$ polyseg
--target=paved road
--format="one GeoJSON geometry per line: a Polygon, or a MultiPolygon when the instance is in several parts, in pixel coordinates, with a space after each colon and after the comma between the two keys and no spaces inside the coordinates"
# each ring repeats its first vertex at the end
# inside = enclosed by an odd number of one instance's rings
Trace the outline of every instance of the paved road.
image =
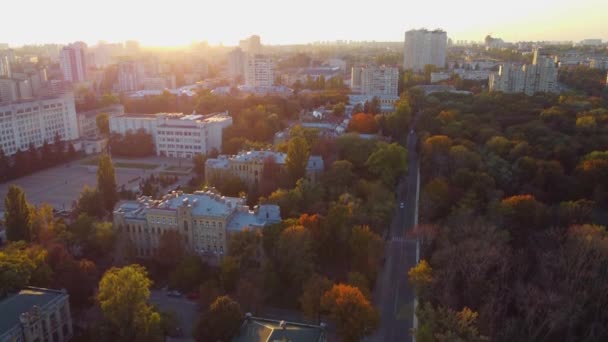
{"type": "Polygon", "coordinates": [[[412,229],[417,223],[417,205],[419,186],[419,159],[416,149],[417,138],[416,133],[410,133],[407,140],[408,156],[408,174],[399,183],[397,189],[397,208],[389,231],[385,249],[386,260],[384,267],[379,276],[374,295],[374,302],[380,312],[380,326],[378,330],[369,340],[376,341],[390,341],[408,342],[413,340],[410,331],[414,324],[414,293],[407,281],[407,271],[417,263],[417,240],[406,239],[406,232],[412,229]],[[400,203],[404,204],[402,209],[400,203]]]}
{"type": "Polygon", "coordinates": [[[178,298],[167,296],[165,291],[161,290],[151,290],[150,302],[157,306],[161,311],[174,312],[179,320],[179,326],[182,332],[182,337],[178,338],[172,337],[174,338],[167,337],[167,341],[194,341],[193,337],[192,337],[194,326],[198,317],[198,304],[184,297],[178,298]]]}

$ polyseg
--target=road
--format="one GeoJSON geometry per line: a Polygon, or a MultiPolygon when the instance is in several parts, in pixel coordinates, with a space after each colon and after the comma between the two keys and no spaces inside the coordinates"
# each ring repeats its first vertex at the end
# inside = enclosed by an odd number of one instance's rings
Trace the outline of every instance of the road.
{"type": "Polygon", "coordinates": [[[179,321],[179,326],[182,332],[182,337],[167,337],[166,341],[181,341],[185,342],[194,340],[192,336],[195,324],[198,317],[198,304],[184,297],[176,298],[167,296],[166,292],[162,290],[152,290],[150,297],[150,302],[157,306],[162,311],[175,313],[179,321]]]}
{"type": "Polygon", "coordinates": [[[417,240],[406,239],[406,232],[412,229],[417,223],[417,203],[419,195],[419,157],[416,150],[417,138],[416,133],[412,131],[407,137],[408,161],[408,173],[399,183],[396,190],[397,194],[397,208],[390,227],[385,248],[386,261],[384,267],[379,275],[374,294],[374,302],[380,313],[380,327],[370,339],[372,341],[391,341],[408,342],[413,340],[410,331],[414,324],[414,293],[407,280],[407,271],[417,263],[417,240]],[[405,203],[402,209],[400,203],[405,203]]]}

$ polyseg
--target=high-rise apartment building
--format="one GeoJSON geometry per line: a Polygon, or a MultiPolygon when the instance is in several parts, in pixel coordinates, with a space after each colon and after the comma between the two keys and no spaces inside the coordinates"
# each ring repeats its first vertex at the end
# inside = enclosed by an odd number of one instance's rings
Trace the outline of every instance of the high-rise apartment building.
{"type": "Polygon", "coordinates": [[[371,96],[399,96],[398,92],[399,72],[397,67],[381,66],[358,66],[351,69],[351,87],[353,92],[356,92],[371,96]]]}
{"type": "Polygon", "coordinates": [[[274,84],[274,63],[271,58],[264,55],[255,54],[257,55],[248,55],[245,66],[245,85],[251,87],[272,87],[274,84]]]}
{"type": "Polygon", "coordinates": [[[410,30],[405,33],[404,61],[403,65],[404,69],[410,69],[417,72],[424,70],[425,65],[433,65],[439,68],[445,67],[446,60],[447,34],[444,30],[435,30],[431,31],[424,29],[418,30],[410,30]]]}
{"type": "Polygon", "coordinates": [[[558,69],[554,59],[541,54],[538,48],[534,54],[533,63],[519,67],[511,64],[501,65],[497,74],[491,74],[489,80],[489,91],[499,91],[507,93],[516,93],[523,92],[530,96],[538,92],[558,92],[557,79],[558,69]]]}
{"type": "Polygon", "coordinates": [[[242,49],[237,47],[228,54],[228,76],[233,80],[240,77],[243,77],[245,69],[246,56],[242,49]]]}
{"type": "Polygon", "coordinates": [[[5,77],[10,78],[11,76],[11,68],[9,58],[6,54],[3,54],[3,52],[0,52],[0,77],[5,77]]]}
{"type": "Polygon", "coordinates": [[[76,140],[79,136],[73,95],[69,93],[58,97],[53,97],[24,101],[20,101],[0,106],[0,146],[6,155],[11,155],[20,150],[27,150],[31,143],[36,147],[41,147],[45,141],[52,143],[57,135],[64,141],[76,140]]]}
{"type": "Polygon", "coordinates": [[[143,72],[143,66],[138,63],[134,61],[123,61],[118,64],[118,92],[126,92],[135,91],[141,89],[141,85],[143,72]]]}
{"type": "Polygon", "coordinates": [[[64,80],[70,82],[82,82],[86,80],[87,76],[87,64],[86,60],[87,56],[87,45],[82,42],[77,42],[64,47],[63,48],[60,53],[60,65],[64,80]]]}
{"type": "Polygon", "coordinates": [[[260,36],[256,35],[253,35],[248,38],[240,41],[239,43],[239,47],[247,53],[253,55],[262,53],[262,49],[261,40],[260,36]]]}

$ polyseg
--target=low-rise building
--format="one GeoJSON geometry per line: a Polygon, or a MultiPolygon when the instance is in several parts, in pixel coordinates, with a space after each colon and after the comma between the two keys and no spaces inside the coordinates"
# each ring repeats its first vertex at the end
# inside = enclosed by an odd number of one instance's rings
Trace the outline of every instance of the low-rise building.
{"type": "MultiPolygon", "coordinates": [[[[216,179],[228,175],[232,175],[238,177],[249,186],[254,186],[260,183],[265,162],[271,158],[279,167],[280,172],[287,173],[286,166],[287,153],[271,151],[247,151],[234,155],[221,155],[216,158],[207,159],[205,166],[205,179],[212,182],[216,179]]],[[[324,170],[324,162],[321,156],[310,156],[306,168],[306,178],[312,181],[316,182],[324,170]]]]}
{"type": "Polygon", "coordinates": [[[128,131],[135,132],[142,129],[152,136],[155,143],[156,155],[183,158],[190,158],[197,153],[207,154],[214,150],[221,150],[223,129],[232,125],[232,117],[226,112],[205,115],[195,114],[185,115],[181,113],[135,114],[127,114],[110,117],[110,132],[125,135],[128,131]]]}
{"type": "Polygon", "coordinates": [[[125,201],[118,204],[114,211],[114,227],[131,241],[136,255],[142,257],[149,257],[155,255],[158,249],[160,237],[166,231],[178,231],[183,237],[187,248],[201,255],[221,255],[227,252],[227,242],[231,233],[242,231],[246,227],[253,229],[260,229],[267,225],[281,221],[280,210],[277,205],[266,204],[257,206],[251,211],[242,198],[225,197],[213,191],[209,190],[186,194],[181,192],[173,192],[158,200],[143,196],[134,201],[125,201]]]}
{"type": "Polygon", "coordinates": [[[238,334],[233,338],[232,342],[255,342],[278,341],[285,341],[294,342],[298,341],[315,342],[323,342],[327,341],[326,329],[324,324],[319,325],[315,325],[256,317],[247,314],[238,334]]]}
{"type": "Polygon", "coordinates": [[[56,290],[31,287],[27,287],[15,294],[10,294],[0,301],[0,342],[9,342],[18,341],[31,342],[54,341],[69,341],[73,334],[72,322],[69,303],[69,296],[65,290],[56,290]]]}
{"type": "Polygon", "coordinates": [[[100,114],[104,113],[111,117],[125,114],[124,113],[124,106],[120,104],[116,104],[105,107],[77,113],[78,129],[80,137],[93,137],[99,135],[99,131],[96,118],[100,114]]]}

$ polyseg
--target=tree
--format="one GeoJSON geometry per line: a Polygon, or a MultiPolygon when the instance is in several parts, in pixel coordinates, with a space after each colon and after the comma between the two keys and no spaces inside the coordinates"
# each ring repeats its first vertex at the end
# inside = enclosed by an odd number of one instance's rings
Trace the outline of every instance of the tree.
{"type": "Polygon", "coordinates": [[[160,264],[168,269],[173,269],[181,262],[185,255],[185,246],[183,238],[177,230],[166,230],[161,235],[159,239],[159,244],[156,259],[160,264]]]}
{"type": "Polygon", "coordinates": [[[37,245],[27,246],[25,242],[20,241],[7,245],[0,253],[0,297],[4,296],[9,292],[17,291],[27,285],[46,287],[50,286],[52,271],[47,262],[47,258],[48,254],[46,250],[37,245]]]}
{"type": "Polygon", "coordinates": [[[184,257],[181,261],[171,272],[169,276],[169,285],[171,288],[175,288],[185,292],[188,292],[200,285],[204,277],[208,272],[208,266],[197,256],[192,255],[184,257]]]}
{"type": "Polygon", "coordinates": [[[310,154],[310,150],[309,146],[304,137],[300,136],[295,136],[289,140],[286,162],[286,167],[289,174],[290,178],[293,183],[302,178],[306,176],[306,169],[308,161],[310,154]]]}
{"type": "Polygon", "coordinates": [[[109,136],[110,132],[109,123],[109,115],[106,113],[101,113],[96,116],[96,122],[97,128],[100,134],[105,137],[109,136]]]}
{"type": "Polygon", "coordinates": [[[341,337],[342,341],[349,342],[360,341],[363,337],[372,333],[378,325],[379,321],[379,317],[378,313],[373,307],[370,302],[362,293],[359,289],[353,286],[341,284],[336,284],[322,296],[321,305],[323,309],[328,311],[332,319],[336,324],[337,333],[341,337]]]}
{"type": "Polygon", "coordinates": [[[317,274],[313,274],[303,285],[302,293],[299,298],[299,302],[301,306],[303,313],[309,318],[317,320],[321,310],[321,299],[324,294],[332,288],[333,283],[327,278],[317,274]]]}
{"type": "Polygon", "coordinates": [[[194,336],[197,341],[207,342],[208,341],[220,341],[229,342],[238,331],[242,321],[242,313],[239,304],[233,300],[228,296],[223,296],[217,298],[211,305],[207,311],[201,314],[195,327],[194,336]]]}
{"type": "Polygon", "coordinates": [[[390,188],[394,187],[399,176],[404,175],[407,168],[407,152],[405,148],[396,143],[389,144],[383,143],[378,143],[377,149],[371,154],[366,162],[369,172],[380,178],[386,186],[390,188]]]}
{"type": "Polygon", "coordinates": [[[30,242],[32,238],[31,231],[31,211],[24,192],[21,188],[15,185],[11,185],[5,198],[5,209],[4,220],[6,228],[6,236],[9,241],[15,241],[22,240],[30,242]]]}
{"type": "Polygon", "coordinates": [[[343,102],[339,102],[341,103],[336,104],[333,108],[332,114],[335,116],[340,117],[344,116],[345,112],[345,105],[343,102]]]}
{"type": "Polygon", "coordinates": [[[349,132],[355,132],[363,134],[374,134],[378,132],[378,126],[374,117],[372,114],[360,113],[356,113],[358,114],[354,114],[349,122],[348,129],[349,132]]]}
{"type": "Polygon", "coordinates": [[[100,218],[100,219],[104,216],[105,212],[104,207],[100,205],[103,201],[100,192],[96,189],[91,188],[85,185],[85,186],[81,192],[76,204],[75,213],[76,215],[85,214],[92,217],[100,218]]]}
{"type": "MultiPolygon", "coordinates": [[[[288,288],[299,286],[312,274],[313,265],[312,241],[310,232],[305,228],[301,226],[293,226],[284,230],[280,235],[277,248],[279,257],[278,264],[278,271],[288,288]]],[[[296,292],[299,293],[299,287],[296,292]]]]}
{"type": "Polygon", "coordinates": [[[418,296],[424,297],[425,293],[424,292],[429,288],[431,284],[433,279],[432,272],[432,268],[426,260],[422,259],[418,264],[410,269],[407,273],[409,282],[412,284],[418,296]]]}
{"type": "Polygon", "coordinates": [[[120,268],[114,267],[105,272],[99,284],[99,290],[96,298],[99,303],[105,319],[108,323],[115,338],[121,341],[160,339],[160,315],[148,303],[152,282],[148,277],[147,272],[143,266],[134,264],[120,268]]]}
{"type": "Polygon", "coordinates": [[[239,276],[240,266],[237,258],[229,256],[222,258],[220,266],[220,276],[221,282],[223,287],[226,292],[230,292],[234,290],[238,282],[239,276]]]}
{"type": "Polygon", "coordinates": [[[197,176],[202,177],[205,175],[205,168],[206,156],[200,153],[196,153],[193,157],[194,171],[195,172],[197,176]]]}
{"type": "Polygon", "coordinates": [[[229,247],[230,255],[236,258],[242,270],[245,270],[258,265],[257,258],[258,260],[258,248],[260,247],[261,239],[261,234],[259,230],[245,228],[244,230],[231,234],[229,242],[229,247]]]}
{"type": "Polygon", "coordinates": [[[114,167],[111,159],[109,155],[104,153],[99,158],[97,177],[97,189],[101,195],[103,203],[103,207],[108,211],[112,211],[118,198],[117,191],[117,186],[114,167]]]}
{"type": "Polygon", "coordinates": [[[476,322],[479,314],[466,307],[459,312],[443,307],[435,308],[428,302],[419,306],[416,313],[420,321],[420,325],[414,332],[417,341],[426,342],[438,341],[442,342],[455,341],[461,341],[480,342],[488,339],[480,335],[476,322]]]}
{"type": "Polygon", "coordinates": [[[377,234],[370,230],[369,226],[355,226],[352,231],[349,242],[350,257],[352,268],[364,274],[370,280],[375,279],[376,274],[383,252],[383,248],[384,244],[382,238],[377,234]]]}

